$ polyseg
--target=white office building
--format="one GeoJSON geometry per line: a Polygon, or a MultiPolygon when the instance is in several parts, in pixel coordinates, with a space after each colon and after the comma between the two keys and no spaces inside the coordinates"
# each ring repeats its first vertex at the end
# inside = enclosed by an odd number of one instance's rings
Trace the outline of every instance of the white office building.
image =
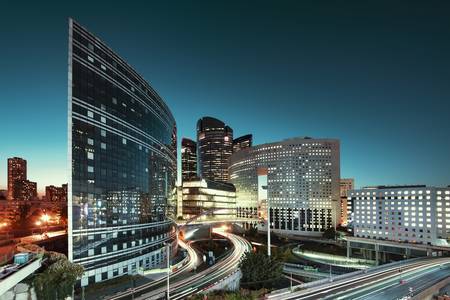
{"type": "Polygon", "coordinates": [[[252,220],[261,220],[266,218],[265,209],[269,204],[272,231],[287,234],[320,236],[327,228],[334,227],[340,216],[339,206],[340,202],[340,147],[339,140],[331,139],[293,138],[279,142],[264,144],[244,149],[231,155],[229,168],[230,182],[236,186],[236,197],[237,217],[252,220]]]}
{"type": "Polygon", "coordinates": [[[383,186],[371,187],[350,191],[349,200],[353,201],[355,206],[354,217],[354,235],[358,237],[424,244],[444,246],[449,245],[450,227],[450,188],[429,187],[422,185],[414,186],[383,186]]]}

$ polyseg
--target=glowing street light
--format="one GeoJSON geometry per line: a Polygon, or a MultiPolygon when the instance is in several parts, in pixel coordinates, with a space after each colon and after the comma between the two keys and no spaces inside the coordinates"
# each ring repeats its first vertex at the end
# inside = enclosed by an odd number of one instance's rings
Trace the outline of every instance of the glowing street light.
{"type": "Polygon", "coordinates": [[[48,222],[50,218],[48,214],[45,214],[41,216],[41,220],[45,222],[48,222]]]}
{"type": "Polygon", "coordinates": [[[50,216],[46,213],[42,215],[41,218],[42,221],[45,222],[46,228],[45,227],[45,232],[49,231],[48,230],[48,223],[50,219],[50,216]]]}

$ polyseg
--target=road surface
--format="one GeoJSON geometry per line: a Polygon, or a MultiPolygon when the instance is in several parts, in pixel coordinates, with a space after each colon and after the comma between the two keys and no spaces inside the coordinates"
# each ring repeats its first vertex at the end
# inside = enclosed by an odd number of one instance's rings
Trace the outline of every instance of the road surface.
{"type": "MultiPolygon", "coordinates": [[[[183,248],[187,251],[188,257],[188,262],[184,265],[171,273],[170,278],[171,282],[176,280],[184,274],[185,276],[199,265],[201,261],[199,254],[191,247],[190,242],[186,242],[179,240],[178,242],[179,246],[183,248]]],[[[124,292],[117,293],[116,295],[106,298],[109,299],[131,299],[133,294],[136,295],[145,293],[146,291],[150,291],[158,289],[166,285],[167,276],[166,278],[165,276],[159,279],[137,287],[133,290],[128,290],[124,292]]]]}
{"type": "Polygon", "coordinates": [[[450,268],[447,264],[443,266],[438,266],[422,270],[421,269],[404,274],[399,275],[387,280],[384,280],[379,283],[371,285],[367,287],[359,289],[353,292],[347,292],[336,298],[336,295],[324,299],[343,299],[363,300],[379,300],[400,299],[407,296],[414,296],[436,283],[450,276],[450,268]],[[399,283],[401,279],[403,283],[399,283]]]}
{"type": "MultiPolygon", "coordinates": [[[[191,275],[187,276],[188,273],[184,272],[184,276],[181,276],[171,275],[170,290],[170,300],[183,299],[188,296],[199,292],[213,285],[221,279],[237,271],[240,260],[244,253],[251,250],[251,246],[248,241],[241,237],[224,231],[220,229],[213,229],[213,232],[223,236],[230,240],[233,245],[232,251],[226,256],[214,265],[196,274],[190,273],[191,275]]],[[[134,299],[165,299],[166,289],[164,278],[162,281],[154,282],[135,288],[134,293],[134,299]]],[[[131,299],[132,291],[127,291],[108,298],[112,300],[123,299],[131,299]]],[[[196,253],[198,259],[198,254],[191,248],[189,244],[186,244],[189,255],[196,253]]]]}
{"type": "MultiPolygon", "coordinates": [[[[372,271],[369,269],[366,274],[362,274],[328,283],[324,283],[318,286],[302,290],[292,292],[282,291],[268,295],[267,299],[309,299],[309,300],[321,298],[334,299],[353,299],[356,297],[361,297],[366,293],[373,291],[374,296],[379,294],[383,290],[378,290],[383,284],[387,288],[391,287],[388,283],[397,281],[400,285],[400,280],[399,273],[400,265],[387,266],[372,271]],[[361,294],[350,295],[349,293],[357,293],[361,290],[361,294]],[[367,292],[362,289],[368,288],[367,292]]],[[[406,281],[408,280],[406,276],[411,276],[411,280],[420,280],[416,282],[418,287],[424,284],[422,279],[427,279],[435,271],[439,269],[441,265],[445,268],[450,264],[450,258],[427,258],[429,259],[415,260],[401,265],[402,272],[402,276],[405,276],[406,281]],[[415,278],[414,275],[423,274],[415,278]],[[431,273],[422,273],[430,270],[431,273]]],[[[438,272],[443,275],[445,271],[449,274],[448,269],[444,269],[438,272]]],[[[403,294],[403,286],[398,292],[403,294]]],[[[365,295],[362,299],[369,299],[365,295]]],[[[409,289],[408,284],[404,288],[409,289]]],[[[388,298],[379,298],[382,299],[390,299],[388,298]]]]}

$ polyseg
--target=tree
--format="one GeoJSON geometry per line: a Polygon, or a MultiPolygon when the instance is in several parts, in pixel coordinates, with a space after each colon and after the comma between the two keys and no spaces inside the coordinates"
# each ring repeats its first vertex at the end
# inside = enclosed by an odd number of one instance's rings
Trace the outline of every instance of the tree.
{"type": "Polygon", "coordinates": [[[251,226],[250,228],[245,231],[245,236],[249,237],[253,237],[257,236],[258,232],[256,226],[251,226]]]}
{"type": "Polygon", "coordinates": [[[25,202],[24,203],[20,203],[17,208],[16,214],[16,218],[13,225],[17,228],[23,229],[24,228],[28,228],[29,224],[29,220],[28,215],[31,209],[31,205],[29,203],[25,202]]]}
{"type": "Polygon", "coordinates": [[[267,254],[259,252],[247,252],[244,256],[239,265],[242,273],[241,285],[251,288],[258,289],[264,287],[268,288],[273,286],[281,278],[282,272],[282,265],[279,260],[272,257],[267,256],[267,254]]]}
{"type": "Polygon", "coordinates": [[[323,237],[329,239],[335,239],[336,237],[336,232],[334,228],[335,227],[331,227],[327,229],[326,229],[323,234],[323,237]]]}
{"type": "Polygon", "coordinates": [[[47,252],[45,255],[47,259],[43,265],[47,267],[44,272],[37,274],[32,282],[39,300],[40,299],[48,300],[55,299],[59,300],[71,295],[73,286],[78,278],[82,276],[84,270],[82,266],[70,262],[65,255],[55,252],[47,252]]]}

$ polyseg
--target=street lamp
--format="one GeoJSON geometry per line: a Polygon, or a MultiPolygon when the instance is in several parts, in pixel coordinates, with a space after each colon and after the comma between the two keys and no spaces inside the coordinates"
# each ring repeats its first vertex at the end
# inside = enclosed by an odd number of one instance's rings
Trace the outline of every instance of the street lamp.
{"type": "Polygon", "coordinates": [[[170,243],[168,242],[164,243],[164,244],[167,248],[166,252],[167,256],[167,300],[171,299],[170,298],[170,243]]]}
{"type": "Polygon", "coordinates": [[[267,254],[269,258],[271,255],[271,242],[270,233],[271,235],[270,228],[270,210],[269,199],[268,196],[266,200],[267,208],[267,254]]]}
{"type": "Polygon", "coordinates": [[[48,232],[48,222],[50,218],[48,214],[46,213],[44,213],[41,217],[41,219],[44,223],[45,222],[46,225],[45,232],[48,232]]]}

